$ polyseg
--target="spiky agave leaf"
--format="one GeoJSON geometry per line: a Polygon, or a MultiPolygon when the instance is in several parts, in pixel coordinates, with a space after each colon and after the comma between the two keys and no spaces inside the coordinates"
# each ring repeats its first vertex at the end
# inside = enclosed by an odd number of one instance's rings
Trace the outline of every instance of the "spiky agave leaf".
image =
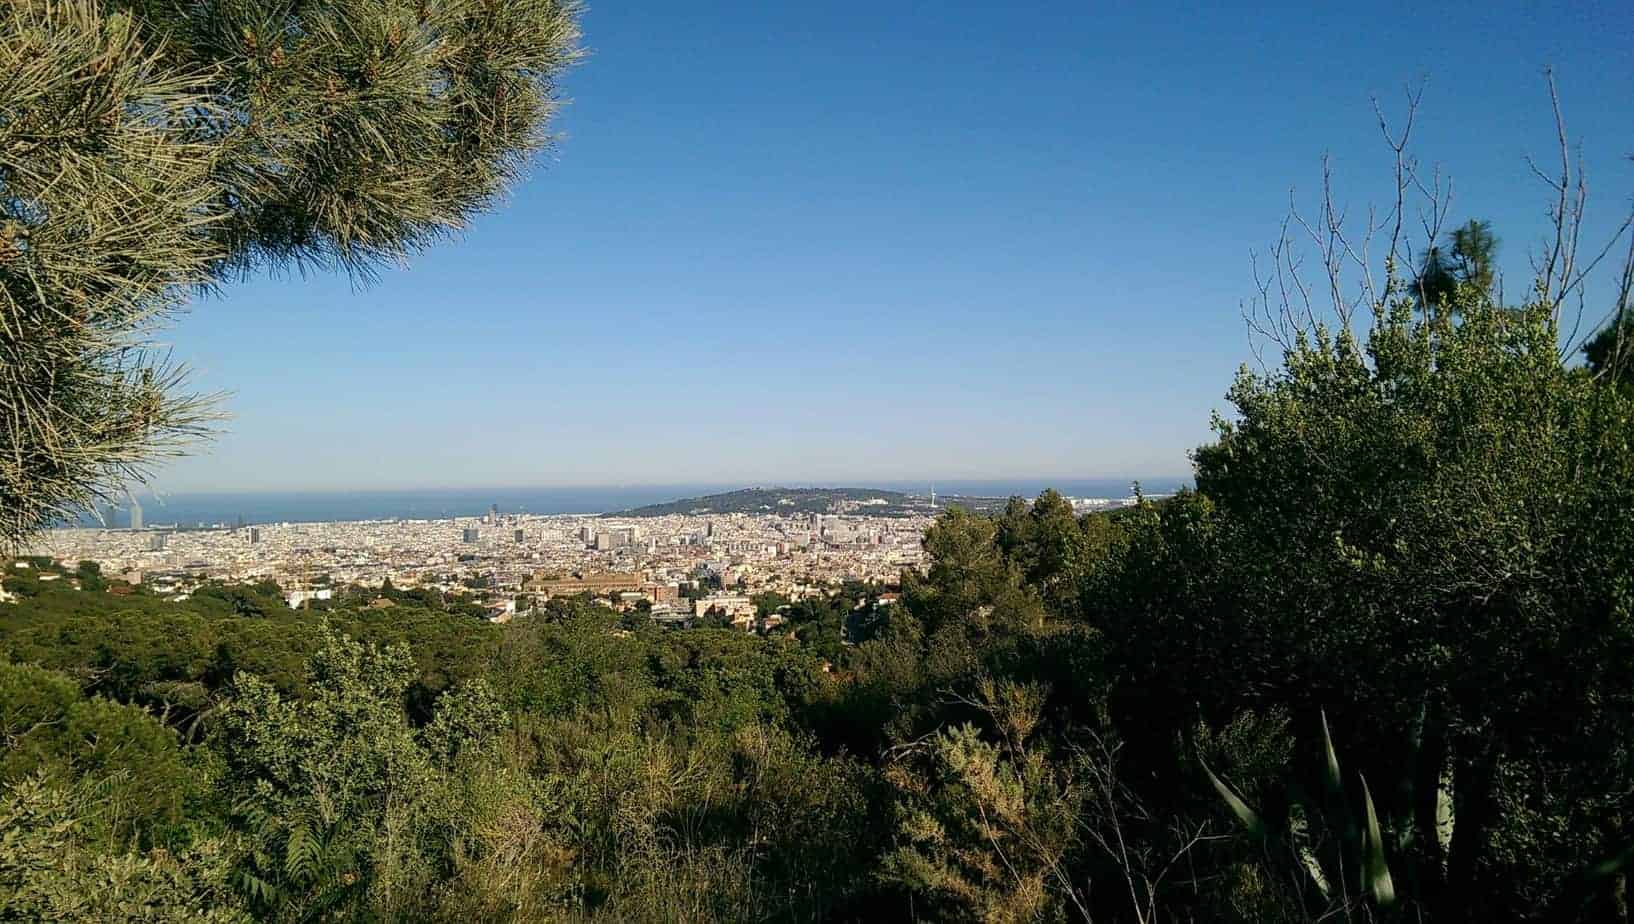
{"type": "Polygon", "coordinates": [[[1250,834],[1256,837],[1265,837],[1266,825],[1259,814],[1247,805],[1246,801],[1218,776],[1204,763],[1202,767],[1209,780],[1236,817],[1241,821],[1250,834]]]}
{"type": "Polygon", "coordinates": [[[1365,824],[1362,834],[1362,845],[1361,884],[1364,891],[1370,892],[1380,905],[1392,905],[1396,899],[1392,880],[1385,857],[1381,830],[1376,811],[1365,778],[1359,775],[1362,788],[1365,818],[1365,824]]]}
{"type": "Polygon", "coordinates": [[[1342,792],[1343,785],[1335,749],[1333,743],[1324,709],[1320,714],[1325,755],[1326,782],[1331,793],[1342,792]]]}

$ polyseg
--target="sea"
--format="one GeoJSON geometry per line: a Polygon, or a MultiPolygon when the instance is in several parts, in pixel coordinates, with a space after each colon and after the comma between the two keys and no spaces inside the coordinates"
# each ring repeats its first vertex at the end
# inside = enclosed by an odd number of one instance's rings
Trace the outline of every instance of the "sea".
{"type": "MultiPolygon", "coordinates": [[[[1189,482],[1177,478],[1101,479],[1041,479],[839,483],[692,484],[339,491],[307,492],[169,493],[137,491],[146,526],[195,526],[393,519],[429,519],[480,516],[496,505],[502,514],[597,514],[751,487],[836,487],[890,490],[926,497],[933,488],[938,497],[1034,497],[1049,487],[1072,497],[1124,498],[1130,494],[1135,480],[1148,495],[1170,493],[1189,482]]],[[[128,526],[130,510],[127,506],[82,518],[83,525],[128,526]]]]}

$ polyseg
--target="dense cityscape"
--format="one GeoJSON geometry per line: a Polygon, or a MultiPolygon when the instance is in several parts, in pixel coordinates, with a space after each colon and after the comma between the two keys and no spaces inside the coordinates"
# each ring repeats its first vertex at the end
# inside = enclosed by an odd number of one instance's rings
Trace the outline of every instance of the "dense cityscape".
{"type": "MultiPolygon", "coordinates": [[[[792,601],[822,596],[847,581],[890,586],[904,570],[924,567],[923,534],[940,510],[933,494],[907,505],[882,497],[832,500],[827,512],[628,515],[536,515],[501,512],[496,504],[480,517],[181,526],[144,524],[139,504],[127,509],[128,528],[62,528],[42,534],[27,551],[69,564],[95,560],[110,577],[180,600],[205,582],[275,582],[292,609],[328,600],[339,587],[417,587],[473,596],[498,623],[551,598],[587,595],[620,609],[640,608],[662,625],[684,628],[712,612],[749,631],[776,626],[776,614],[757,615],[752,596],[772,592],[792,601]]],[[[1134,499],[1069,498],[1077,511],[1112,510],[1134,499]]]]}

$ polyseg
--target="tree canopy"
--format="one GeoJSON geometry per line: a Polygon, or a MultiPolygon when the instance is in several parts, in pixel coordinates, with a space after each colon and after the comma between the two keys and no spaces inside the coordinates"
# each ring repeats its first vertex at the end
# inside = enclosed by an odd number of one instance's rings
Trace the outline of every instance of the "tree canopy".
{"type": "Polygon", "coordinates": [[[1421,310],[1436,312],[1455,305],[1456,288],[1461,285],[1471,286],[1480,293],[1492,296],[1496,279],[1495,265],[1499,241],[1488,221],[1472,219],[1448,233],[1445,245],[1432,244],[1425,252],[1420,263],[1415,293],[1421,310]]]}
{"type": "Polygon", "coordinates": [[[557,79],[578,56],[577,6],[570,0],[408,2],[404,0],[243,0],[206,4],[164,0],[20,0],[0,8],[0,542],[13,543],[53,518],[112,497],[155,460],[208,433],[212,401],[187,389],[185,371],[150,346],[153,330],[193,292],[262,269],[339,267],[364,276],[379,262],[403,259],[488,208],[550,138],[544,128],[561,102],[557,79]]]}
{"type": "Polygon", "coordinates": [[[1634,383],[1634,314],[1619,313],[1583,345],[1582,349],[1587,369],[1594,376],[1619,385],[1634,383]]]}

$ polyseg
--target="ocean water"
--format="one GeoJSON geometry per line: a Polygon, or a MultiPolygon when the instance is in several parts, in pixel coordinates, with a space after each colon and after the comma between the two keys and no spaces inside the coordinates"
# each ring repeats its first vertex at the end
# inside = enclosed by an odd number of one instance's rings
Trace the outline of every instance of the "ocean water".
{"type": "MultiPolygon", "coordinates": [[[[198,493],[174,494],[137,492],[147,526],[178,524],[184,526],[237,523],[310,522],[402,518],[422,519],[479,516],[496,504],[501,513],[560,514],[595,514],[749,487],[742,484],[677,484],[673,485],[614,485],[593,487],[438,489],[386,491],[198,493]]],[[[937,496],[1032,497],[1049,487],[1076,497],[1121,497],[1129,495],[1133,479],[1027,479],[935,482],[937,496]]],[[[825,483],[791,482],[758,486],[878,488],[925,496],[933,482],[880,481],[865,483],[825,483]]],[[[1147,493],[1168,493],[1185,483],[1181,479],[1140,479],[1147,493]]],[[[129,510],[121,509],[104,515],[108,526],[129,526],[129,510]]],[[[97,525],[96,517],[85,517],[85,525],[97,525]]]]}

